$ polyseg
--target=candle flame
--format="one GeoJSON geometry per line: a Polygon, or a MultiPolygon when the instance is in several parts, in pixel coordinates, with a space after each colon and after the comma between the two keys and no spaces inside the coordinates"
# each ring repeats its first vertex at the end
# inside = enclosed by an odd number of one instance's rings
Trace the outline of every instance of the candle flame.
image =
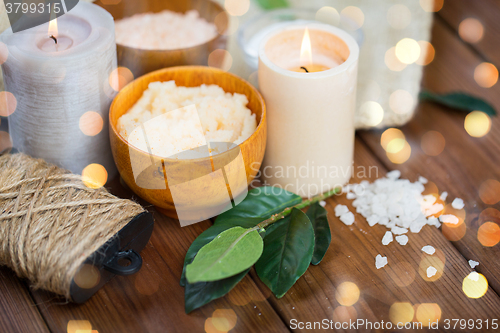
{"type": "Polygon", "coordinates": [[[311,43],[308,29],[306,27],[304,34],[301,47],[300,60],[301,67],[302,66],[308,66],[312,65],[312,58],[311,43]]]}
{"type": "Polygon", "coordinates": [[[50,21],[49,20],[49,24],[48,35],[57,38],[58,34],[57,18],[55,18],[50,21]]]}

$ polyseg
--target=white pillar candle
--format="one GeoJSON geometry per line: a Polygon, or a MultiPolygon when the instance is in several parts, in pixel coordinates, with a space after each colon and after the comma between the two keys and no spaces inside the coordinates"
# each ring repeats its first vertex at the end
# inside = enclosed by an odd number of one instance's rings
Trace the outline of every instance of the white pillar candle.
{"type": "Polygon", "coordinates": [[[354,113],[359,49],[355,40],[347,33],[333,26],[317,23],[307,24],[312,47],[310,52],[311,58],[305,62],[301,57],[301,49],[306,26],[301,24],[291,24],[265,37],[259,48],[259,66],[258,73],[260,90],[265,99],[268,112],[268,131],[267,146],[262,169],[264,181],[271,185],[281,187],[305,197],[310,197],[346,183],[352,174],[352,168],[354,144],[354,113]],[[319,71],[309,73],[295,71],[302,65],[319,71]]]}
{"type": "Polygon", "coordinates": [[[14,146],[19,150],[35,157],[43,158],[75,173],[80,173],[89,164],[96,163],[105,167],[110,178],[114,174],[115,168],[109,146],[108,123],[109,106],[115,93],[109,84],[109,77],[117,65],[113,17],[98,5],[80,2],[70,12],[48,23],[16,33],[9,29],[0,36],[0,40],[8,46],[8,58],[2,66],[6,90],[12,93],[17,101],[16,110],[9,117],[9,131],[12,137],[14,146]],[[54,25],[57,21],[57,33],[54,25]]]}

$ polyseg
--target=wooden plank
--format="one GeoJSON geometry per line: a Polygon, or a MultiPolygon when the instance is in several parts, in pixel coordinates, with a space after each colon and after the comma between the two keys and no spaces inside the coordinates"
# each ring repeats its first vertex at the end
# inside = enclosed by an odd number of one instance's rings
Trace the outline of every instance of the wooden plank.
{"type": "Polygon", "coordinates": [[[481,2],[465,0],[453,0],[449,1],[445,1],[443,7],[438,13],[442,18],[458,32],[459,25],[465,18],[474,18],[479,20],[484,28],[483,38],[478,42],[469,44],[485,57],[489,61],[494,63],[497,67],[500,66],[500,43],[498,43],[498,37],[500,33],[500,20],[498,20],[500,13],[500,3],[495,0],[481,0],[481,2]]]}
{"type": "MultiPolygon", "coordinates": [[[[351,226],[344,225],[334,214],[334,207],[339,203],[348,205],[351,211],[356,211],[343,194],[327,200],[328,217],[332,233],[332,244],[323,261],[317,266],[311,266],[284,297],[278,300],[272,295],[270,301],[286,323],[294,319],[300,322],[319,322],[324,319],[342,321],[361,319],[373,322],[390,321],[389,312],[395,302],[409,302],[416,310],[421,303],[437,303],[442,312],[440,326],[440,331],[445,331],[443,325],[445,319],[457,318],[461,319],[498,318],[500,314],[500,299],[491,288],[481,299],[470,299],[462,291],[462,281],[471,271],[465,259],[435,227],[427,226],[418,234],[408,233],[409,241],[405,247],[393,242],[387,246],[381,245],[381,240],[387,229],[379,225],[370,228],[364,218],[356,213],[356,222],[351,226]],[[441,260],[444,264],[436,279],[428,279],[425,271],[428,256],[421,251],[422,246],[431,244],[437,249],[437,254],[432,257],[437,263],[441,260]],[[351,294],[359,289],[360,299],[351,306],[341,306],[347,302],[335,294],[343,282],[352,282],[357,286],[350,289],[351,294]],[[378,271],[375,266],[375,258],[378,253],[388,257],[388,265],[378,271]]],[[[373,167],[371,176],[359,174],[351,181],[356,182],[366,179],[372,181],[384,175],[387,171],[358,138],[356,141],[354,170],[361,171],[360,167],[373,167]]],[[[265,286],[259,283],[260,289],[267,290],[265,286]]],[[[299,332],[307,330],[293,329],[299,332]]]]}
{"type": "MultiPolygon", "coordinates": [[[[481,184],[488,179],[500,179],[499,158],[500,118],[493,118],[491,131],[483,138],[472,138],[464,130],[464,114],[448,110],[432,104],[426,103],[420,105],[415,118],[408,124],[401,128],[412,149],[411,157],[406,163],[399,165],[392,164],[380,144],[381,131],[364,131],[360,135],[381,160],[391,169],[399,169],[405,177],[414,178],[418,175],[423,175],[436,184],[440,191],[449,191],[449,201],[456,197],[464,198],[466,215],[465,223],[467,230],[464,237],[452,244],[467,258],[481,262],[476,270],[484,274],[492,287],[498,294],[500,290],[500,264],[498,260],[500,253],[500,245],[485,247],[478,241],[477,234],[479,225],[489,220],[494,221],[493,213],[500,208],[499,203],[486,210],[489,206],[482,202],[478,194],[481,184]],[[446,142],[446,149],[437,157],[428,156],[421,150],[421,137],[429,130],[440,131],[446,142]],[[483,211],[489,216],[479,218],[483,211]]],[[[427,89],[438,92],[458,90],[472,92],[490,100],[500,110],[500,86],[496,85],[488,90],[477,86],[472,77],[473,69],[480,59],[469,49],[441,22],[437,19],[433,32],[432,42],[436,49],[436,58],[425,70],[423,85],[427,89]]]]}
{"type": "MultiPolygon", "coordinates": [[[[142,252],[143,266],[138,274],[126,277],[115,277],[92,297],[89,301],[81,305],[69,304],[60,299],[54,299],[54,295],[43,291],[35,291],[33,295],[52,332],[66,332],[68,325],[85,324],[100,332],[204,332],[207,319],[211,317],[216,309],[232,309],[237,319],[236,325],[231,332],[257,331],[262,327],[268,327],[274,332],[288,332],[282,321],[248,275],[244,280],[245,289],[238,288],[228,297],[221,298],[187,315],[184,311],[184,288],[179,285],[184,256],[190,244],[201,232],[212,224],[208,221],[181,228],[178,221],[169,218],[161,214],[145,202],[141,202],[155,215],[155,229],[151,240],[142,252]]],[[[112,192],[122,197],[131,197],[132,193],[122,187],[116,180],[111,185],[112,192]]]]}
{"type": "Polygon", "coordinates": [[[0,267],[0,326],[3,332],[49,332],[49,331],[41,315],[31,297],[25,284],[19,280],[13,271],[5,267],[0,267]]]}

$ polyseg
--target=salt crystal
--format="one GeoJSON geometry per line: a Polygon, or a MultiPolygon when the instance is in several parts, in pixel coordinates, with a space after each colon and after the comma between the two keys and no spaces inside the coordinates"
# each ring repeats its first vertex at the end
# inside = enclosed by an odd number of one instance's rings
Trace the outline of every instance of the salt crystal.
{"type": "Polygon", "coordinates": [[[419,182],[423,184],[427,184],[428,182],[428,181],[425,177],[421,176],[420,176],[418,180],[419,182]]]}
{"type": "Polygon", "coordinates": [[[387,265],[388,262],[387,257],[382,257],[379,253],[376,257],[376,268],[379,269],[387,265]]]}
{"type": "Polygon", "coordinates": [[[448,197],[448,192],[445,191],[441,193],[440,198],[442,201],[446,201],[447,195],[448,197]]]}
{"type": "Polygon", "coordinates": [[[427,245],[422,248],[422,251],[430,255],[433,255],[435,252],[435,248],[433,246],[427,245]]]}
{"type": "Polygon", "coordinates": [[[370,227],[372,227],[379,222],[380,217],[376,215],[372,215],[367,218],[367,221],[370,227]]]}
{"type": "Polygon", "coordinates": [[[438,229],[441,225],[441,223],[440,223],[438,218],[434,217],[429,217],[427,220],[427,224],[432,226],[436,226],[438,229]]]}
{"type": "Polygon", "coordinates": [[[350,211],[346,205],[338,204],[335,208],[335,216],[338,217],[350,211]]]}
{"type": "Polygon", "coordinates": [[[352,212],[348,212],[346,213],[345,213],[340,216],[340,220],[346,225],[352,225],[354,223],[355,217],[354,219],[354,214],[352,212]]]}
{"type": "Polygon", "coordinates": [[[427,272],[427,277],[430,278],[437,274],[437,269],[435,267],[431,266],[430,265],[427,269],[426,274],[427,272]]]}
{"type": "Polygon", "coordinates": [[[351,192],[350,192],[346,194],[346,198],[350,200],[354,199],[356,198],[356,194],[351,192]]]}
{"type": "Polygon", "coordinates": [[[444,223],[454,224],[455,225],[459,223],[459,219],[455,215],[449,214],[444,214],[439,217],[439,220],[444,223]]]}
{"type": "Polygon", "coordinates": [[[464,203],[463,199],[459,198],[455,198],[452,203],[452,207],[455,209],[463,209],[464,207],[464,203]]]}
{"type": "Polygon", "coordinates": [[[423,227],[426,223],[422,223],[418,221],[413,221],[415,222],[411,223],[410,227],[409,227],[411,232],[414,233],[419,233],[423,227]]]}
{"type": "Polygon", "coordinates": [[[473,260],[469,260],[468,262],[471,268],[473,269],[480,264],[479,263],[479,262],[473,260]]]}
{"type": "Polygon", "coordinates": [[[386,231],[382,239],[382,243],[383,245],[387,245],[393,241],[393,233],[392,235],[391,231],[386,231]]]}
{"type": "Polygon", "coordinates": [[[398,170],[394,170],[392,171],[387,173],[386,176],[388,178],[394,180],[399,178],[401,174],[402,173],[398,170]]]}
{"type": "Polygon", "coordinates": [[[408,243],[408,236],[404,235],[400,235],[402,236],[396,236],[395,238],[396,240],[399,244],[404,246],[405,245],[408,243]]]}
{"type": "Polygon", "coordinates": [[[323,200],[318,203],[323,207],[327,206],[326,205],[326,201],[323,201],[323,200]]]}
{"type": "Polygon", "coordinates": [[[403,228],[396,226],[394,226],[391,231],[392,231],[393,234],[397,235],[401,235],[406,233],[409,231],[405,228],[403,228]]]}
{"type": "Polygon", "coordinates": [[[444,208],[444,207],[442,204],[438,203],[435,204],[434,204],[430,207],[424,210],[424,215],[428,217],[429,216],[434,215],[441,212],[444,208]]]}

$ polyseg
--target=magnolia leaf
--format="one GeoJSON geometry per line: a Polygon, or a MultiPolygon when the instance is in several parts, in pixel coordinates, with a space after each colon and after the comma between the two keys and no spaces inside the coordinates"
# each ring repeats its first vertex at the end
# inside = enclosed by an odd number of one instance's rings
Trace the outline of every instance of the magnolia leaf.
{"type": "Polygon", "coordinates": [[[263,9],[268,10],[280,8],[286,8],[290,6],[286,0],[257,0],[257,2],[263,9]]]}
{"type": "Polygon", "coordinates": [[[271,290],[277,298],[281,298],[306,271],[311,261],[314,249],[314,232],[313,227],[307,216],[300,210],[293,208],[291,214],[282,221],[275,223],[272,228],[268,228],[264,241],[264,250],[260,258],[255,265],[256,271],[259,277],[271,290]]]}
{"type": "Polygon", "coordinates": [[[263,249],[263,241],[256,228],[247,229],[240,227],[233,227],[221,233],[209,243],[202,247],[194,259],[192,263],[186,266],[186,276],[188,283],[205,282],[215,281],[227,278],[237,274],[251,267],[258,260],[262,253],[263,249]]]}
{"type": "Polygon", "coordinates": [[[318,201],[310,206],[306,214],[313,226],[315,239],[314,249],[311,264],[316,265],[320,263],[329,247],[331,240],[331,233],[327,217],[327,213],[326,209],[321,206],[318,201]]]}
{"type": "Polygon", "coordinates": [[[496,116],[497,113],[493,106],[481,98],[479,97],[460,92],[456,92],[447,94],[438,94],[427,91],[420,91],[419,98],[422,101],[428,101],[443,105],[447,107],[463,111],[471,112],[472,111],[481,111],[491,116],[496,116]]]}

